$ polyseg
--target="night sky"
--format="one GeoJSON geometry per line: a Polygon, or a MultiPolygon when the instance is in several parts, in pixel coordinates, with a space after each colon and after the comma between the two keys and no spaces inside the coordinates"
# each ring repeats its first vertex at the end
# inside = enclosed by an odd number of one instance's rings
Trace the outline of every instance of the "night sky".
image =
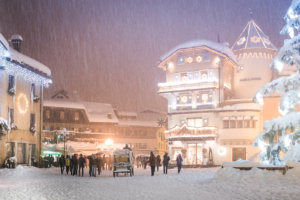
{"type": "Polygon", "coordinates": [[[24,41],[21,52],[47,65],[52,71],[53,83],[45,92],[45,99],[49,98],[57,91],[64,89],[76,100],[95,101],[109,103],[123,111],[140,111],[146,109],[167,110],[167,102],[157,94],[157,82],[165,82],[165,73],[156,67],[163,54],[180,43],[197,39],[205,39],[217,41],[218,35],[222,42],[229,42],[230,46],[233,44],[250,19],[249,8],[251,8],[253,13],[252,17],[276,47],[281,47],[286,36],[282,36],[278,33],[284,25],[283,17],[292,0],[83,0],[0,0],[0,31],[8,40],[12,34],[18,33],[23,36],[24,41]]]}

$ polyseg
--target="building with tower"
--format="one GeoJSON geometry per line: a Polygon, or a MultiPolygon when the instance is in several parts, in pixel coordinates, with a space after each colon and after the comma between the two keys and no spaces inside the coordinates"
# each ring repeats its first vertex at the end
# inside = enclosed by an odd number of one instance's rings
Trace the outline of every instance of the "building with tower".
{"type": "Polygon", "coordinates": [[[158,84],[158,93],[168,100],[168,128],[167,132],[171,160],[175,161],[177,154],[182,153],[185,165],[212,164],[221,164],[225,161],[234,161],[240,159],[255,159],[260,151],[252,146],[253,141],[262,129],[263,121],[263,106],[253,102],[252,98],[257,90],[272,79],[273,72],[269,66],[277,51],[275,47],[255,22],[250,20],[231,49],[227,43],[223,44],[205,40],[198,40],[185,43],[177,46],[161,57],[158,67],[166,71],[166,82],[158,84]]]}

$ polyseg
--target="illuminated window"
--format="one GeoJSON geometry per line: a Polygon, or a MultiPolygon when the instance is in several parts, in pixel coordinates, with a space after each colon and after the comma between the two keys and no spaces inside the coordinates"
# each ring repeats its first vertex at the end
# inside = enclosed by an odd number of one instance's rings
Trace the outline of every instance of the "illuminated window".
{"type": "Polygon", "coordinates": [[[65,115],[64,111],[60,111],[60,120],[64,120],[65,116],[65,115]]]}
{"type": "Polygon", "coordinates": [[[200,72],[196,71],[194,73],[194,78],[195,80],[199,80],[199,73],[200,72]]]}
{"type": "Polygon", "coordinates": [[[213,71],[211,70],[209,70],[209,74],[208,78],[211,79],[213,79],[213,71]]]}
{"type": "Polygon", "coordinates": [[[189,80],[193,80],[193,73],[192,72],[188,72],[188,78],[189,80]]]}
{"type": "Polygon", "coordinates": [[[15,94],[15,76],[11,75],[9,75],[8,80],[8,93],[13,94],[15,94]]]}
{"type": "Polygon", "coordinates": [[[180,75],[181,81],[187,81],[188,79],[187,73],[181,73],[180,75]]]}
{"type": "Polygon", "coordinates": [[[184,64],[185,59],[183,55],[180,53],[178,54],[177,63],[180,64],[184,64]]]}
{"type": "Polygon", "coordinates": [[[195,120],[193,119],[189,119],[187,120],[188,122],[188,126],[193,127],[195,126],[195,120]]]}
{"type": "Polygon", "coordinates": [[[79,120],[79,112],[75,112],[74,116],[74,120],[77,121],[79,120]]]}
{"type": "Polygon", "coordinates": [[[203,103],[207,103],[208,101],[208,95],[209,94],[205,93],[201,95],[201,102],[203,103]]]}
{"type": "Polygon", "coordinates": [[[177,73],[173,74],[175,75],[175,81],[179,81],[179,74],[177,73]]]}
{"type": "Polygon", "coordinates": [[[46,119],[50,119],[50,110],[46,110],[45,115],[46,115],[46,119]]]}
{"type": "Polygon", "coordinates": [[[208,78],[208,74],[207,71],[201,71],[201,78],[202,80],[206,80],[208,78]]]}
{"type": "Polygon", "coordinates": [[[199,119],[195,119],[195,126],[198,127],[202,127],[203,126],[203,122],[201,118],[197,118],[199,119]]]}
{"type": "Polygon", "coordinates": [[[191,118],[193,119],[188,119],[187,122],[188,122],[188,126],[193,127],[198,127],[196,128],[203,127],[203,119],[201,118],[191,118]]]}

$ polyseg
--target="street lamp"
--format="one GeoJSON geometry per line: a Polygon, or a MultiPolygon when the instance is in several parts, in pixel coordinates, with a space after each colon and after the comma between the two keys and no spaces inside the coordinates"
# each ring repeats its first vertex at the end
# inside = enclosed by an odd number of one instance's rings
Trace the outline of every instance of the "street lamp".
{"type": "Polygon", "coordinates": [[[114,142],[112,139],[108,138],[107,140],[106,138],[105,145],[111,147],[113,147],[111,146],[115,143],[114,142]]]}
{"type": "Polygon", "coordinates": [[[65,142],[68,138],[69,140],[69,133],[66,128],[64,128],[60,131],[60,135],[62,136],[64,143],[64,157],[65,155],[65,142]]]}

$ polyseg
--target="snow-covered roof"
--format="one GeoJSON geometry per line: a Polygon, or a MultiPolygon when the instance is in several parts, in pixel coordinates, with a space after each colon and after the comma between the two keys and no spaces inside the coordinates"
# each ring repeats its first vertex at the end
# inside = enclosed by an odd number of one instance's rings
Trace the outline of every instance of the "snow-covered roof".
{"type": "Polygon", "coordinates": [[[236,63],[236,58],[234,54],[230,48],[224,44],[211,41],[207,40],[196,40],[192,41],[186,42],[177,46],[168,52],[163,55],[160,59],[160,62],[164,61],[166,59],[171,55],[178,50],[183,49],[197,47],[205,46],[209,48],[219,52],[230,58],[232,61],[236,63]]]}
{"type": "Polygon", "coordinates": [[[137,117],[137,113],[133,112],[118,112],[118,116],[123,116],[126,117],[124,116],[131,117],[137,117]]]}
{"type": "Polygon", "coordinates": [[[9,44],[0,32],[0,41],[5,47],[8,51],[10,55],[9,54],[9,58],[13,61],[14,61],[21,65],[19,66],[25,67],[32,71],[41,75],[43,75],[49,77],[51,76],[51,72],[49,68],[43,64],[29,57],[24,55],[10,47],[9,44]]]}
{"type": "Polygon", "coordinates": [[[277,48],[272,44],[267,35],[265,35],[258,25],[253,21],[255,20],[250,20],[242,32],[237,40],[234,44],[231,49],[234,51],[238,50],[256,48],[265,48],[275,50],[277,50],[277,48]]]}
{"type": "Polygon", "coordinates": [[[111,104],[100,103],[92,102],[83,102],[83,103],[86,108],[87,114],[90,122],[102,122],[117,123],[118,121],[117,117],[115,115],[113,108],[111,104]]]}
{"type": "Polygon", "coordinates": [[[135,126],[150,127],[158,127],[158,125],[157,121],[153,121],[147,120],[148,121],[140,120],[119,120],[119,123],[117,123],[121,126],[135,126]]]}
{"type": "Polygon", "coordinates": [[[117,123],[118,121],[117,117],[115,116],[114,111],[111,104],[100,103],[94,102],[78,102],[66,101],[60,100],[62,101],[56,100],[45,100],[44,103],[44,107],[53,107],[66,108],[81,109],[85,110],[86,114],[88,118],[89,122],[93,122],[112,123],[117,123]]]}

